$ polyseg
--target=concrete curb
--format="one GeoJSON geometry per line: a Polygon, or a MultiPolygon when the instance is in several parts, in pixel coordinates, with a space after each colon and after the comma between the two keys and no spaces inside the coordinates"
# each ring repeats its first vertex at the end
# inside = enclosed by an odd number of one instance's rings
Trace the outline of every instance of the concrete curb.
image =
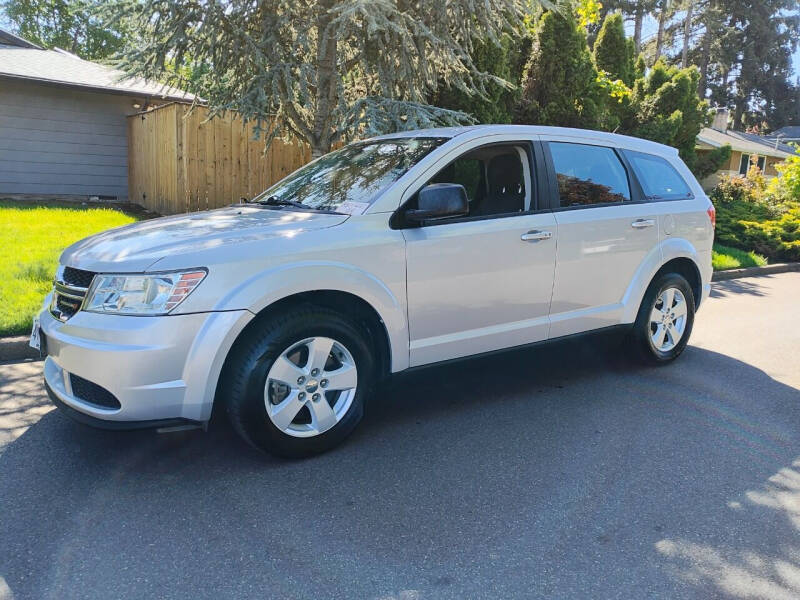
{"type": "Polygon", "coordinates": [[[746,277],[754,277],[796,271],[800,271],[800,262],[782,263],[774,264],[758,267],[752,267],[713,272],[712,281],[721,281],[746,277]]]}
{"type": "Polygon", "coordinates": [[[0,362],[12,361],[28,359],[32,358],[36,359],[40,358],[39,352],[32,348],[28,344],[29,340],[29,336],[20,336],[16,337],[8,337],[0,338],[0,362]]]}

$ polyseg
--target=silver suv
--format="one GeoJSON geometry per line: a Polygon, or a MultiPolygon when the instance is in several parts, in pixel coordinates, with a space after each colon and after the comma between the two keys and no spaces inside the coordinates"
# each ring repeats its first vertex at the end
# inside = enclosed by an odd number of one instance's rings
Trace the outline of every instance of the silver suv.
{"type": "Polygon", "coordinates": [[[53,401],[75,419],[111,429],[208,423],[215,403],[222,405],[236,430],[253,446],[281,455],[300,456],[323,451],[342,441],[360,422],[371,387],[383,377],[414,367],[620,326],[628,328],[627,348],[649,363],[662,364],[677,358],[687,344],[696,310],[710,291],[714,208],[674,149],[638,139],[589,131],[529,126],[484,126],[406,132],[354,143],[306,165],[249,202],[219,210],[151,220],[102,233],[74,244],[63,253],[53,289],[34,325],[32,343],[45,349],[44,380],[53,401]]]}

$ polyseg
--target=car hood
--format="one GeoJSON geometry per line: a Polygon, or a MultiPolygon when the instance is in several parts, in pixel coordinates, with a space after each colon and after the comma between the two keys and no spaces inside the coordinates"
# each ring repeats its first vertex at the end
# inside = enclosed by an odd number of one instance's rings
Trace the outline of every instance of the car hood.
{"type": "MultiPolygon", "coordinates": [[[[68,247],[61,256],[61,264],[96,272],[142,272],[165,256],[186,255],[224,245],[278,237],[292,238],[303,232],[335,226],[345,221],[349,215],[298,211],[287,209],[271,209],[249,206],[233,206],[227,208],[191,214],[153,219],[114,229],[86,238],[68,247]]],[[[186,266],[203,266],[190,264],[190,259],[186,266]]]]}

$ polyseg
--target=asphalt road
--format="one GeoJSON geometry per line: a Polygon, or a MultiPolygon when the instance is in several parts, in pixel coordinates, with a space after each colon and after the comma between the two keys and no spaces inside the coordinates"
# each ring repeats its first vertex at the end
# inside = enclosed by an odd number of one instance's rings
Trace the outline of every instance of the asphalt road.
{"type": "Polygon", "coordinates": [[[342,448],[311,460],[288,462],[261,455],[242,444],[227,426],[177,434],[101,432],[73,423],[48,405],[39,381],[40,363],[0,364],[0,598],[310,598],[426,599],[431,598],[799,598],[800,582],[800,273],[716,283],[712,299],[700,311],[691,345],[677,363],[661,369],[637,368],[617,359],[614,345],[604,340],[567,344],[478,360],[405,376],[380,394],[359,430],[342,448]]]}

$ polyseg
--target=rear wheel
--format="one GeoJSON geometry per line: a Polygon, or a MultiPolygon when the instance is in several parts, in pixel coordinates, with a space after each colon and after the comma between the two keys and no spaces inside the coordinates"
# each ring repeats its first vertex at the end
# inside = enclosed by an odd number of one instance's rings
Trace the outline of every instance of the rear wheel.
{"type": "Polygon", "coordinates": [[[225,376],[219,390],[224,399],[229,419],[239,434],[252,445],[267,452],[288,457],[302,457],[326,451],[339,443],[352,432],[363,416],[365,400],[374,377],[374,367],[365,332],[355,322],[327,308],[308,306],[289,311],[255,324],[238,343],[227,364],[225,376]]]}
{"type": "Polygon", "coordinates": [[[632,334],[631,346],[636,357],[650,364],[665,364],[672,361],[681,354],[688,342],[694,322],[695,304],[693,292],[688,282],[682,275],[675,273],[667,273],[657,277],[648,288],[639,310],[632,334]]]}

